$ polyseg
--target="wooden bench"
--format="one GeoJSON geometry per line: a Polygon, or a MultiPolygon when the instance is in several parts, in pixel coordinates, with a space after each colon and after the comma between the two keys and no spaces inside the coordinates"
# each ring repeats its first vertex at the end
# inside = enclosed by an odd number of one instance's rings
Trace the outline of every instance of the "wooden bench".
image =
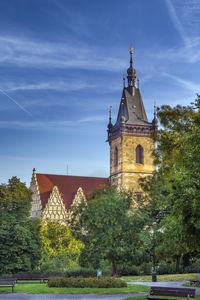
{"type": "Polygon", "coordinates": [[[181,297],[188,298],[188,300],[195,297],[195,289],[193,288],[180,288],[172,287],[174,288],[168,287],[164,287],[155,286],[151,287],[151,290],[147,298],[149,300],[170,300],[172,299],[168,297],[181,297]],[[163,296],[161,297],[154,297],[156,296],[163,296]]]}
{"type": "Polygon", "coordinates": [[[200,286],[200,276],[199,274],[196,278],[196,280],[190,280],[190,285],[197,284],[195,285],[200,286]]]}
{"type": "Polygon", "coordinates": [[[6,287],[11,287],[12,289],[12,294],[14,291],[14,287],[15,283],[13,279],[0,279],[0,286],[1,288],[6,287]]]}
{"type": "Polygon", "coordinates": [[[41,284],[43,282],[43,278],[41,274],[36,273],[34,274],[13,274],[12,280],[13,279],[14,279],[16,283],[17,283],[22,280],[27,281],[40,281],[41,284]]]}

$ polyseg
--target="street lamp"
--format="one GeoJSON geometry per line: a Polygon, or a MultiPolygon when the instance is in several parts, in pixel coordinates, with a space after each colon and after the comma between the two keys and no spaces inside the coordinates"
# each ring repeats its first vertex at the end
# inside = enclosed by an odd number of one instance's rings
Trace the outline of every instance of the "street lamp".
{"type": "Polygon", "coordinates": [[[158,224],[155,222],[153,222],[152,226],[153,224],[153,250],[152,248],[153,252],[153,263],[152,278],[152,282],[157,282],[156,266],[156,258],[155,251],[156,245],[156,241],[155,226],[158,224]]]}

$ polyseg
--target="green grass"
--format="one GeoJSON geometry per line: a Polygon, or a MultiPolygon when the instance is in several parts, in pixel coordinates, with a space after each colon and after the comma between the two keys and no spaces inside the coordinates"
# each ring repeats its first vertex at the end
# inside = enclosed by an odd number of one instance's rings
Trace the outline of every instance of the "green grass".
{"type": "MultiPolygon", "coordinates": [[[[124,288],[57,288],[49,287],[45,284],[16,284],[14,290],[15,293],[39,294],[47,293],[56,294],[109,294],[121,294],[134,293],[138,293],[149,292],[150,288],[146,286],[140,285],[135,285],[129,284],[128,287],[124,288]]],[[[11,288],[0,288],[0,293],[9,293],[11,292],[11,288]]]]}
{"type": "MultiPolygon", "coordinates": [[[[161,275],[157,275],[157,281],[184,281],[195,280],[197,275],[199,275],[196,273],[192,273],[187,274],[171,274],[161,275]]],[[[128,282],[133,281],[146,282],[144,281],[151,282],[152,280],[152,276],[150,275],[146,275],[148,276],[124,276],[120,278],[128,282]]]]}

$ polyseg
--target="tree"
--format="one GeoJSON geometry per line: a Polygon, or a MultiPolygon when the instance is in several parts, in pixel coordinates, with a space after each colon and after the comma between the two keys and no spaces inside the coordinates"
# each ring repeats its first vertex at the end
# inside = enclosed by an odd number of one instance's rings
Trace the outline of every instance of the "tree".
{"type": "Polygon", "coordinates": [[[148,178],[142,183],[143,187],[148,193],[150,201],[147,209],[151,215],[159,224],[162,234],[160,234],[163,247],[159,246],[160,254],[168,256],[171,251],[171,256],[176,256],[177,262],[180,261],[180,257],[189,252],[194,253],[199,252],[200,248],[199,233],[200,235],[200,195],[199,191],[200,187],[200,116],[200,96],[197,94],[197,99],[189,106],[182,106],[178,105],[174,108],[167,106],[163,106],[158,109],[158,115],[161,125],[161,129],[156,132],[155,139],[157,144],[156,159],[157,169],[153,176],[148,178]],[[167,247],[171,239],[170,248],[167,247]],[[167,254],[165,249],[169,249],[167,254]]]}
{"type": "Polygon", "coordinates": [[[36,267],[40,258],[40,250],[39,227],[38,222],[29,218],[31,195],[30,191],[26,187],[24,183],[21,183],[17,177],[12,177],[6,186],[5,184],[0,185],[0,265],[1,273],[6,273],[31,270],[36,267]]]}
{"type": "Polygon", "coordinates": [[[121,263],[127,262],[135,259],[139,251],[142,246],[142,242],[140,238],[141,230],[143,228],[144,220],[144,216],[141,215],[139,211],[134,211],[131,207],[131,196],[123,192],[119,192],[113,187],[111,187],[106,190],[101,189],[92,194],[87,207],[81,215],[80,222],[86,233],[80,236],[85,246],[82,250],[80,260],[81,264],[85,264],[89,262],[95,268],[99,267],[100,262],[102,259],[107,260],[112,264],[113,274],[117,275],[117,266],[121,263]]]}
{"type": "Polygon", "coordinates": [[[63,267],[69,267],[74,264],[77,264],[78,258],[80,254],[81,248],[83,248],[83,244],[72,236],[71,229],[66,225],[55,222],[43,222],[41,228],[40,235],[42,243],[41,242],[42,257],[41,262],[48,262],[54,260],[58,264],[63,267]]]}

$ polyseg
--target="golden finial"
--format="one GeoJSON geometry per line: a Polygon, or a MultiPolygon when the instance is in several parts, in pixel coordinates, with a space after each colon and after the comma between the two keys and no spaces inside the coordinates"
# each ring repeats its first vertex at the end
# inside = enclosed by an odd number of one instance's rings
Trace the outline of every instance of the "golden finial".
{"type": "Polygon", "coordinates": [[[131,44],[130,49],[130,54],[133,54],[133,48],[131,44]]]}
{"type": "Polygon", "coordinates": [[[125,74],[123,74],[123,88],[125,88],[125,74]]]}
{"type": "Polygon", "coordinates": [[[138,87],[139,89],[139,84],[140,78],[138,75],[137,78],[138,87]]]}

